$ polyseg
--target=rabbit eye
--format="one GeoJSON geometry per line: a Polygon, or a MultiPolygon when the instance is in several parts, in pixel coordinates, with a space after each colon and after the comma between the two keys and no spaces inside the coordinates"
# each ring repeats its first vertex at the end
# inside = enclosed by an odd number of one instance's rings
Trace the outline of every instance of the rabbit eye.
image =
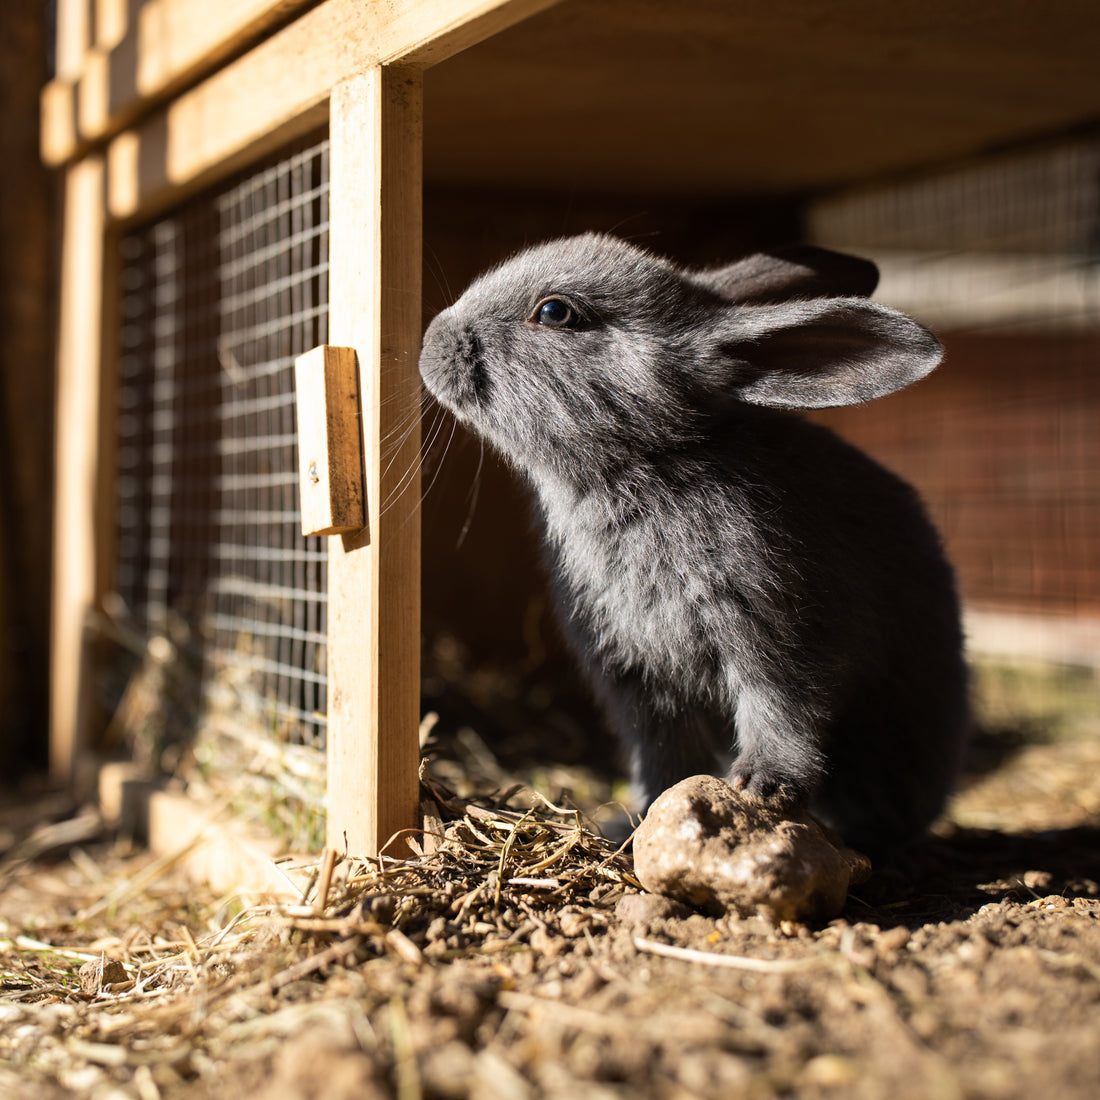
{"type": "Polygon", "coordinates": [[[566,328],[573,327],[577,322],[578,316],[575,310],[563,300],[555,298],[551,298],[544,301],[537,306],[532,320],[539,325],[554,328],[566,328]]]}

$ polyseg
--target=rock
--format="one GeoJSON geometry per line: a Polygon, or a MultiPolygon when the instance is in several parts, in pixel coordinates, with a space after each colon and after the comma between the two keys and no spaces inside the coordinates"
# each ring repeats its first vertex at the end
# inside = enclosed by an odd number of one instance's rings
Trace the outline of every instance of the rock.
{"type": "Polygon", "coordinates": [[[711,914],[763,915],[774,921],[828,921],[842,910],[850,883],[863,881],[871,874],[868,858],[846,847],[807,813],[786,815],[753,798],[740,794],[728,782],[703,774],[684,780],[665,791],[651,806],[634,839],[635,872],[645,889],[686,903],[711,914]]]}

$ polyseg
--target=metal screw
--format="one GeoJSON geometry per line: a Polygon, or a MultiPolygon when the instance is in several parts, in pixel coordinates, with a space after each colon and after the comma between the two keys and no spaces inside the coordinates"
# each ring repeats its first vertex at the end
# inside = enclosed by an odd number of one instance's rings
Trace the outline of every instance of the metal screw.
{"type": "Polygon", "coordinates": [[[315,461],[310,463],[308,470],[308,475],[312,484],[317,484],[320,480],[316,462],[315,461]]]}

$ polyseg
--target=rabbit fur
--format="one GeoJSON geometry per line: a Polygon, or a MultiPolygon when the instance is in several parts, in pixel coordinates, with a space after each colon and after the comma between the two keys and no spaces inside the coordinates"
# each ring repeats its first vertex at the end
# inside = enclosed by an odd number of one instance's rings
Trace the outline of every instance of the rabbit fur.
{"type": "Polygon", "coordinates": [[[852,843],[874,853],[895,851],[920,835],[941,809],[954,780],[967,722],[966,677],[954,577],[914,489],[835,435],[788,410],[854,404],[893,392],[924,376],[941,361],[936,337],[904,314],[868,300],[878,275],[871,262],[811,248],[752,256],[724,268],[690,271],[614,237],[590,234],[531,247],[480,277],[426,329],[419,367],[427,389],[464,424],[492,443],[535,489],[562,628],[625,748],[642,805],[687,775],[721,772],[746,793],[810,809],[852,843]]]}

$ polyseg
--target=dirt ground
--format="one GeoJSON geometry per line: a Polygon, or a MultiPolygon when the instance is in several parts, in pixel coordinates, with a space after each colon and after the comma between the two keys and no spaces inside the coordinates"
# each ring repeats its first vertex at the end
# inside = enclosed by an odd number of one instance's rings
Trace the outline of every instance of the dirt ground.
{"type": "MultiPolygon", "coordinates": [[[[44,795],[7,807],[0,822],[0,1045],[0,1095],[18,1097],[253,1097],[257,1100],[584,1097],[1094,1098],[1100,1095],[1100,732],[1094,700],[1057,729],[1039,722],[997,730],[997,688],[969,778],[946,819],[904,873],[878,874],[852,894],[841,917],[819,928],[703,916],[639,890],[628,857],[584,828],[585,819],[526,791],[465,801],[434,787],[445,837],[424,858],[378,870],[363,862],[342,861],[324,898],[302,907],[248,909],[183,882],[169,864],[99,832],[95,817],[44,795]]],[[[435,781],[453,787],[459,773],[500,767],[468,729],[464,752],[439,763],[435,781]]]]}

